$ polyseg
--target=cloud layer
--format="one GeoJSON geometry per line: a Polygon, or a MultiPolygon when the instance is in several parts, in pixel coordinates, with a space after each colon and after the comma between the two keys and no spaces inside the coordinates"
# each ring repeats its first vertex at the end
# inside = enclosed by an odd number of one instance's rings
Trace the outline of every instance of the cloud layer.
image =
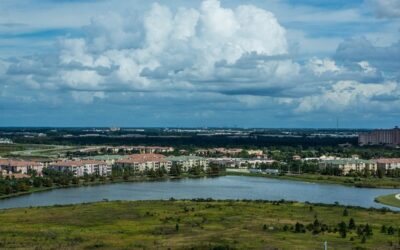
{"type": "MultiPolygon", "coordinates": [[[[51,50],[28,56],[3,58],[0,62],[0,107],[6,110],[5,115],[11,117],[13,108],[22,112],[33,107],[40,111],[44,106],[55,110],[62,109],[69,115],[78,109],[89,110],[97,109],[122,115],[131,113],[143,120],[140,124],[169,124],[181,114],[194,121],[206,121],[201,125],[214,124],[229,125],[237,123],[261,126],[266,120],[255,118],[265,114],[278,121],[284,116],[312,120],[340,115],[369,119],[384,112],[389,117],[395,117],[399,114],[400,42],[385,46],[376,46],[366,37],[350,38],[340,43],[334,55],[323,57],[298,58],[287,30],[270,11],[251,4],[225,7],[217,0],[205,0],[196,7],[180,7],[174,8],[154,2],[144,13],[133,11],[116,12],[110,11],[93,17],[88,25],[81,27],[77,33],[60,37],[51,50]],[[240,117],[254,120],[251,122],[242,121],[240,117]]],[[[380,17],[396,17],[397,2],[388,0],[372,1],[380,17]],[[383,12],[387,6],[393,12],[383,12]]],[[[122,118],[114,118],[118,124],[122,118]]]]}
{"type": "Polygon", "coordinates": [[[396,0],[367,0],[367,3],[371,5],[374,10],[375,14],[380,18],[395,18],[400,17],[400,1],[396,0]]]}

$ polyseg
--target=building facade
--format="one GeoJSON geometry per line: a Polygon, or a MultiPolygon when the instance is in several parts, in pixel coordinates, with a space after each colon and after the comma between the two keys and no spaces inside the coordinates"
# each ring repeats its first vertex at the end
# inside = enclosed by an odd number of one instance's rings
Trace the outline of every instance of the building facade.
{"type": "Polygon", "coordinates": [[[400,169],[400,158],[379,158],[381,159],[376,159],[377,167],[380,168],[387,170],[400,169]]]}
{"type": "Polygon", "coordinates": [[[92,175],[107,176],[112,174],[112,166],[108,163],[104,161],[92,160],[70,160],[66,161],[62,161],[56,162],[49,164],[48,168],[58,171],[63,172],[68,172],[72,173],[75,177],[82,177],[86,174],[88,175],[92,175]]]}
{"type": "Polygon", "coordinates": [[[136,154],[130,155],[126,158],[115,161],[115,166],[116,168],[125,169],[130,169],[135,171],[133,172],[143,172],[147,170],[156,170],[162,168],[163,168],[167,171],[169,171],[172,165],[171,161],[168,161],[164,155],[158,154],[148,153],[150,154],[136,154]]]}
{"type": "Polygon", "coordinates": [[[360,145],[400,145],[400,130],[397,126],[393,129],[384,129],[374,130],[370,132],[366,133],[360,133],[358,139],[359,146],[360,145]]]}
{"type": "Polygon", "coordinates": [[[4,171],[9,174],[12,173],[27,174],[31,171],[35,171],[37,175],[41,176],[44,166],[44,164],[40,162],[30,161],[21,160],[7,159],[0,159],[0,169],[4,171]]]}
{"type": "Polygon", "coordinates": [[[166,159],[172,163],[172,165],[181,166],[182,170],[186,172],[190,169],[194,167],[201,167],[205,172],[209,165],[209,161],[207,158],[196,156],[171,156],[166,159]]]}
{"type": "Polygon", "coordinates": [[[375,172],[377,169],[377,164],[375,161],[350,158],[341,158],[343,159],[327,160],[322,160],[319,164],[320,170],[325,170],[329,168],[332,169],[339,169],[341,172],[341,174],[345,175],[351,172],[351,171],[360,172],[367,170],[369,170],[375,172]]]}

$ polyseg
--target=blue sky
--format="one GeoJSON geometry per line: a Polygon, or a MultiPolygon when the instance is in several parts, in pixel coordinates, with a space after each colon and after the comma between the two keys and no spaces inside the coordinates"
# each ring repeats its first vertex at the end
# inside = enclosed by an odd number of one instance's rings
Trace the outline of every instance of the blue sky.
{"type": "Polygon", "coordinates": [[[341,127],[352,128],[392,127],[400,123],[400,0],[247,0],[212,0],[196,1],[174,0],[147,1],[133,0],[56,0],[1,0],[0,5],[0,126],[120,126],[139,127],[146,126],[169,127],[173,126],[192,127],[216,126],[263,127],[335,127],[337,117],[341,127]]]}

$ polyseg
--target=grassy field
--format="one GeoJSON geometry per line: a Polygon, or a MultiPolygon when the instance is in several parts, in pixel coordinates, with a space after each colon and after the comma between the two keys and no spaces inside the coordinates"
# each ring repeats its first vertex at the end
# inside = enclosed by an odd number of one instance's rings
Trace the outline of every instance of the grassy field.
{"type": "Polygon", "coordinates": [[[53,158],[65,155],[66,151],[77,150],[83,147],[75,146],[68,146],[52,145],[20,144],[13,144],[15,145],[24,148],[21,150],[15,150],[10,152],[9,151],[7,155],[13,157],[20,157],[25,158],[30,157],[49,158],[53,158]]]}
{"type": "Polygon", "coordinates": [[[388,195],[380,196],[375,199],[376,201],[381,203],[384,204],[396,207],[400,207],[400,200],[395,197],[397,195],[395,194],[390,194],[392,195],[388,195]]]}
{"type": "Polygon", "coordinates": [[[400,225],[400,213],[354,208],[347,208],[348,215],[344,217],[344,207],[337,206],[315,205],[300,203],[283,203],[232,201],[139,201],[133,202],[119,201],[62,206],[0,210],[0,249],[7,249],[135,249],[323,249],[323,242],[327,240],[329,249],[399,249],[399,238],[397,229],[400,225]],[[357,235],[356,230],[351,230],[344,239],[335,230],[341,221],[348,223],[351,217],[357,226],[368,223],[372,228],[373,235],[365,238],[365,242],[357,235]],[[328,230],[316,234],[307,230],[297,233],[294,228],[297,222],[307,225],[316,219],[327,226],[328,230]],[[395,234],[381,233],[382,225],[395,227],[395,234]]]}
{"type": "Polygon", "coordinates": [[[290,175],[268,175],[257,173],[247,173],[231,172],[227,172],[227,174],[232,175],[253,176],[270,178],[290,180],[297,181],[301,181],[317,183],[338,184],[351,186],[371,188],[400,188],[400,178],[387,178],[389,177],[381,178],[370,177],[368,178],[364,178],[356,177],[358,178],[343,176],[332,176],[316,174],[302,174],[298,175],[294,174],[290,175]]]}
{"type": "Polygon", "coordinates": [[[22,145],[16,144],[0,144],[0,156],[5,156],[9,154],[10,152],[17,151],[21,151],[25,149],[26,148],[22,145]]]}

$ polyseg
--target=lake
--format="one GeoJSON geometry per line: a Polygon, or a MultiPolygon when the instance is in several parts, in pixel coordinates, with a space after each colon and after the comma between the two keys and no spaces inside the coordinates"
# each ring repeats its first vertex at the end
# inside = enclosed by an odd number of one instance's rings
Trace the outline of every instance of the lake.
{"type": "MultiPolygon", "coordinates": [[[[135,182],[121,183],[82,187],[59,189],[22,196],[8,199],[0,200],[0,209],[20,207],[39,206],[43,206],[59,204],[68,204],[100,201],[104,199],[113,200],[154,200],[174,198],[179,199],[205,198],[222,199],[254,199],[277,200],[281,199],[305,202],[332,204],[338,202],[343,205],[348,205],[379,208],[387,206],[374,202],[374,198],[381,195],[400,192],[400,189],[380,189],[358,188],[339,185],[325,184],[319,184],[303,182],[256,177],[236,176],[222,176],[224,177],[172,180],[148,182],[135,182]]],[[[391,208],[395,210],[400,210],[400,209],[391,208]]]]}

